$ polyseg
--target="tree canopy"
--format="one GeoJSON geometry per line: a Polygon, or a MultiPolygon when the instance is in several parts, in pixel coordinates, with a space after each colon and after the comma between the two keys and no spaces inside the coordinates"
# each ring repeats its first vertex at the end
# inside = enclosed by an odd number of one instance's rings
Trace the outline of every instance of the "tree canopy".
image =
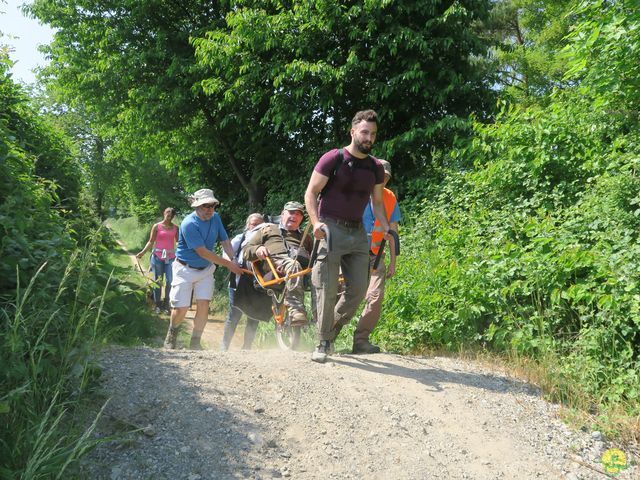
{"type": "Polygon", "coordinates": [[[428,166],[432,147],[449,145],[471,111],[486,117],[492,104],[482,60],[488,46],[476,29],[489,12],[488,0],[445,2],[434,0],[383,2],[305,1],[176,2],[159,0],[111,2],[35,0],[29,11],[58,30],[48,53],[53,61],[45,76],[72,108],[85,108],[101,128],[109,126],[105,158],[117,155],[124,164],[151,158],[167,172],[179,176],[186,190],[209,184],[230,206],[277,204],[288,195],[301,196],[312,164],[327,148],[347,142],[351,116],[359,109],[374,107],[381,115],[383,137],[377,153],[392,158],[408,178],[428,166]]]}

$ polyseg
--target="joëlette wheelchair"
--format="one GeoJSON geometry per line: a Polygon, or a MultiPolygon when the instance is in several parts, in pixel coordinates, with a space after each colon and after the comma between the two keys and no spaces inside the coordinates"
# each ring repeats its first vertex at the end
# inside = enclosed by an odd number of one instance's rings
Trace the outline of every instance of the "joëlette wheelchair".
{"type": "MultiPolygon", "coordinates": [[[[296,283],[304,281],[304,277],[310,273],[316,258],[319,242],[315,241],[306,267],[284,272],[279,271],[270,256],[263,260],[256,260],[250,263],[250,269],[243,269],[243,274],[237,286],[234,303],[241,311],[251,318],[262,321],[269,321],[273,318],[275,325],[276,339],[279,347],[284,350],[292,350],[299,347],[302,329],[307,325],[293,324],[285,303],[285,295],[288,288],[295,287],[296,283]]],[[[303,243],[307,233],[306,228],[301,243],[303,243]]],[[[315,315],[311,316],[315,321],[315,315]]],[[[297,260],[297,256],[293,260],[297,260]]]]}
{"type": "MultiPolygon", "coordinates": [[[[288,282],[302,281],[305,275],[310,273],[317,257],[319,242],[315,239],[307,267],[293,272],[280,273],[269,256],[264,260],[256,260],[251,263],[251,270],[245,269],[238,287],[245,285],[240,291],[236,290],[235,305],[243,311],[249,317],[268,322],[272,317],[275,321],[276,337],[279,347],[284,350],[293,350],[299,346],[303,325],[292,324],[284,299],[288,282]],[[259,313],[253,314],[249,313],[249,308],[259,313]],[[269,309],[267,298],[272,302],[269,309]],[[246,301],[252,298],[250,302],[246,301]]],[[[380,247],[372,268],[377,269],[384,250],[386,241],[382,240],[380,247]]],[[[396,232],[390,231],[394,239],[396,255],[400,254],[400,241],[396,232]]],[[[325,230],[327,242],[327,248],[331,250],[331,241],[328,230],[325,230]]],[[[339,292],[344,288],[344,278],[340,274],[339,285],[339,292]]],[[[301,242],[302,245],[307,232],[308,225],[301,242]]],[[[314,311],[311,319],[316,320],[316,315],[314,311]]],[[[312,301],[312,309],[315,309],[315,302],[312,301]]]]}

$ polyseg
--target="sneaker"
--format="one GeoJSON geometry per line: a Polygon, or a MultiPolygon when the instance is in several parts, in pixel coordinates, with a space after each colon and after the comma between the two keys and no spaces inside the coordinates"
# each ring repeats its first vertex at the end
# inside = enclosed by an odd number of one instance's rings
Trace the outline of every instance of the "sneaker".
{"type": "Polygon", "coordinates": [[[160,306],[156,306],[154,309],[154,311],[157,315],[158,314],[162,313],[162,310],[160,306]]]}
{"type": "Polygon", "coordinates": [[[367,340],[363,341],[354,342],[352,350],[352,354],[371,354],[380,353],[381,349],[377,346],[371,343],[367,340]]]}
{"type": "Polygon", "coordinates": [[[325,363],[329,352],[331,347],[330,346],[330,342],[326,340],[321,341],[312,354],[311,360],[318,363],[325,363]]]}
{"type": "Polygon", "coordinates": [[[169,349],[176,349],[178,330],[177,326],[176,328],[169,327],[164,343],[164,348],[169,349]]]}
{"type": "Polygon", "coordinates": [[[189,345],[190,350],[203,350],[203,348],[200,342],[200,338],[195,338],[197,339],[191,338],[190,343],[190,347],[189,345]]]}

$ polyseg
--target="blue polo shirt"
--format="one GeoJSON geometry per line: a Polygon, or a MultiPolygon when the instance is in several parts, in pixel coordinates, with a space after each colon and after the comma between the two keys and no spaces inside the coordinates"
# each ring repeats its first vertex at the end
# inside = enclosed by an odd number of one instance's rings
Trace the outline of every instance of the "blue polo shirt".
{"type": "Polygon", "coordinates": [[[207,267],[212,263],[196,254],[195,249],[203,246],[212,252],[216,242],[221,242],[227,240],[228,236],[219,216],[216,212],[209,221],[203,221],[193,212],[184,218],[180,226],[179,233],[179,238],[176,251],[176,257],[190,266],[198,268],[207,267]]]}

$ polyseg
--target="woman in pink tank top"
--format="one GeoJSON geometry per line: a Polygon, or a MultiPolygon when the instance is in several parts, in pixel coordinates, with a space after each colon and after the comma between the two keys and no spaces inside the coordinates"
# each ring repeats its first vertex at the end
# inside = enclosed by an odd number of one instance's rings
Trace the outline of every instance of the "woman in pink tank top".
{"type": "Polygon", "coordinates": [[[140,259],[152,246],[153,248],[150,263],[154,278],[158,285],[161,285],[164,279],[164,288],[165,292],[163,301],[161,301],[161,287],[154,288],[153,296],[157,313],[161,310],[169,311],[169,295],[172,279],[172,264],[175,258],[175,248],[178,238],[178,227],[171,222],[175,215],[175,209],[169,207],[164,210],[163,217],[163,221],[153,225],[149,239],[145,246],[136,256],[140,259]]]}

